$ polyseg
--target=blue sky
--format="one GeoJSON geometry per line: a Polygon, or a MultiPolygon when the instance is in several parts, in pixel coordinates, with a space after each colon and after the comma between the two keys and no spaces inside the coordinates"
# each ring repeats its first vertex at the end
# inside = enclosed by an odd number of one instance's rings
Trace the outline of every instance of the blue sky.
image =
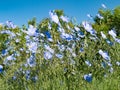
{"type": "Polygon", "coordinates": [[[103,3],[110,9],[112,9],[119,5],[120,5],[120,0],[0,0],[0,23],[4,23],[8,20],[13,21],[15,24],[20,26],[28,23],[26,22],[34,17],[38,18],[37,19],[37,22],[39,22],[44,18],[48,17],[49,16],[48,12],[51,10],[58,9],[64,10],[65,14],[69,16],[70,17],[76,17],[78,23],[79,23],[84,20],[86,20],[88,19],[86,15],[89,14],[93,15],[94,17],[97,12],[100,7],[101,9],[101,4],[103,3]]]}

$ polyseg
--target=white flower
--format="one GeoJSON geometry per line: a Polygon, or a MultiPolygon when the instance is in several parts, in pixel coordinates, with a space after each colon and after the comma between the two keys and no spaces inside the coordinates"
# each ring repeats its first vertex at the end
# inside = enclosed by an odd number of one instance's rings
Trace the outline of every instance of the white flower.
{"type": "Polygon", "coordinates": [[[61,58],[62,60],[63,56],[62,54],[56,54],[56,58],[57,56],[60,60],[61,58]]]}
{"type": "Polygon", "coordinates": [[[9,56],[5,59],[9,60],[13,60],[13,56],[9,56]]]}
{"type": "Polygon", "coordinates": [[[35,42],[29,42],[31,43],[27,43],[28,48],[31,52],[35,53],[37,50],[37,43],[35,42]]]}
{"type": "Polygon", "coordinates": [[[34,56],[29,56],[31,57],[27,59],[27,63],[30,67],[34,67],[36,65],[35,58],[34,56]]]}
{"type": "Polygon", "coordinates": [[[97,14],[97,17],[100,19],[104,19],[102,18],[104,17],[99,14],[97,14]]]}
{"type": "Polygon", "coordinates": [[[21,41],[18,39],[15,40],[17,44],[19,42],[21,41]]]}
{"type": "Polygon", "coordinates": [[[109,60],[110,60],[110,58],[107,52],[103,52],[100,48],[99,53],[104,59],[109,60]]]}
{"type": "Polygon", "coordinates": [[[23,31],[26,33],[30,36],[36,36],[37,34],[36,30],[38,29],[34,28],[34,26],[30,25],[29,26],[28,31],[23,31]]]}
{"type": "Polygon", "coordinates": [[[69,25],[67,25],[67,28],[70,30],[71,29],[69,25]]]}
{"type": "Polygon", "coordinates": [[[52,21],[58,24],[59,24],[59,19],[57,15],[55,14],[57,13],[55,13],[51,11],[50,10],[49,14],[52,21]]]}
{"type": "Polygon", "coordinates": [[[111,66],[109,70],[111,74],[112,72],[113,74],[113,70],[114,70],[111,66]]]}
{"type": "Polygon", "coordinates": [[[116,34],[114,30],[110,30],[108,33],[115,39],[116,38],[116,34]]]}
{"type": "Polygon", "coordinates": [[[88,61],[85,61],[85,62],[88,66],[92,66],[93,65],[89,62],[91,61],[86,60],[88,61]]]}
{"type": "Polygon", "coordinates": [[[13,28],[14,30],[17,26],[12,23],[12,21],[6,21],[6,24],[8,28],[13,28]]]}
{"type": "Polygon", "coordinates": [[[64,16],[59,17],[63,20],[63,21],[68,23],[69,22],[69,18],[64,16]]]}
{"type": "Polygon", "coordinates": [[[116,65],[120,66],[120,61],[119,63],[117,60],[116,65]]]}
{"type": "Polygon", "coordinates": [[[68,41],[73,40],[73,36],[69,34],[65,33],[63,33],[60,35],[62,39],[64,39],[68,41]]]}
{"type": "Polygon", "coordinates": [[[83,21],[82,24],[86,31],[87,29],[88,33],[90,31],[93,29],[91,25],[86,21],[83,21]]]}
{"type": "Polygon", "coordinates": [[[63,45],[58,45],[58,48],[60,51],[64,51],[65,50],[65,46],[63,45]]]}
{"type": "Polygon", "coordinates": [[[0,73],[4,72],[3,71],[3,67],[4,66],[0,65],[0,73]]]}
{"type": "Polygon", "coordinates": [[[48,41],[53,42],[53,39],[52,38],[48,38],[48,41]]]}
{"type": "Polygon", "coordinates": [[[115,41],[119,43],[120,43],[120,39],[116,38],[115,37],[115,41]]]}
{"type": "Polygon", "coordinates": [[[107,39],[105,34],[101,31],[101,35],[103,39],[107,39]]]}
{"type": "Polygon", "coordinates": [[[49,52],[47,51],[44,52],[44,57],[46,60],[51,59],[53,55],[49,52]]]}
{"type": "Polygon", "coordinates": [[[52,28],[50,22],[48,25],[48,29],[51,29],[52,28]]]}
{"type": "Polygon", "coordinates": [[[13,64],[15,63],[10,61],[15,60],[17,59],[12,55],[14,54],[11,55],[7,57],[6,58],[3,63],[4,64],[9,64],[7,65],[13,64]]]}
{"type": "Polygon", "coordinates": [[[44,46],[46,50],[47,50],[51,53],[54,54],[54,50],[51,48],[49,47],[51,46],[46,45],[44,46]]]}
{"type": "Polygon", "coordinates": [[[82,24],[86,31],[90,33],[90,34],[95,36],[96,32],[97,31],[93,30],[92,26],[88,23],[90,22],[85,21],[83,22],[82,23],[82,24]]]}
{"type": "Polygon", "coordinates": [[[59,27],[58,26],[58,31],[62,33],[64,33],[65,32],[63,28],[59,27]]]}
{"type": "Polygon", "coordinates": [[[11,39],[12,38],[16,36],[16,34],[8,30],[4,30],[0,32],[2,34],[6,34],[10,35],[11,39]]]}
{"type": "Polygon", "coordinates": [[[79,28],[75,26],[76,27],[74,27],[76,31],[80,31],[80,29],[79,28]]]}

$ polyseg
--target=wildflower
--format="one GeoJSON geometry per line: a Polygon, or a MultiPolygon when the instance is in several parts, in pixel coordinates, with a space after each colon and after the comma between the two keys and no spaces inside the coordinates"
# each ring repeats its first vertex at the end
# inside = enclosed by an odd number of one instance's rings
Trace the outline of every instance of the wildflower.
{"type": "Polygon", "coordinates": [[[49,13],[51,20],[57,24],[59,24],[59,19],[56,13],[53,12],[55,11],[50,11],[49,13]]]}
{"type": "Polygon", "coordinates": [[[119,63],[117,60],[116,65],[120,66],[120,61],[119,63]]]}
{"type": "Polygon", "coordinates": [[[26,70],[25,73],[26,80],[30,80],[30,70],[26,70]]]}
{"type": "Polygon", "coordinates": [[[7,34],[11,36],[11,38],[15,37],[16,35],[16,34],[8,30],[5,30],[1,31],[1,34],[7,34]]]}
{"type": "Polygon", "coordinates": [[[119,43],[120,43],[120,39],[116,38],[115,37],[115,41],[119,43]]]}
{"type": "Polygon", "coordinates": [[[97,16],[99,19],[103,19],[104,17],[99,14],[97,14],[97,16]]]}
{"type": "Polygon", "coordinates": [[[44,57],[46,60],[51,59],[52,59],[53,56],[50,52],[46,51],[44,53],[44,57]]]}
{"type": "Polygon", "coordinates": [[[81,47],[79,51],[82,52],[84,51],[84,48],[81,47]]]}
{"type": "Polygon", "coordinates": [[[30,36],[36,36],[37,34],[36,30],[37,30],[34,26],[30,25],[29,26],[29,27],[27,31],[23,31],[26,33],[30,36]]]}
{"type": "Polygon", "coordinates": [[[48,23],[48,29],[51,29],[52,28],[50,23],[48,23]]]}
{"type": "Polygon", "coordinates": [[[37,50],[37,43],[35,42],[29,42],[31,43],[27,43],[28,49],[33,53],[35,53],[37,50]]]}
{"type": "Polygon", "coordinates": [[[111,74],[112,72],[113,74],[113,70],[114,70],[111,66],[109,70],[111,74]]]}
{"type": "Polygon", "coordinates": [[[14,28],[18,27],[11,22],[13,21],[6,21],[6,24],[8,28],[16,29],[14,28]]]}
{"type": "Polygon", "coordinates": [[[4,72],[3,71],[3,67],[4,66],[0,65],[0,73],[4,72]]]}
{"type": "Polygon", "coordinates": [[[74,28],[77,32],[81,30],[79,28],[75,26],[74,28]]]}
{"type": "Polygon", "coordinates": [[[62,54],[56,54],[56,58],[57,56],[60,60],[61,58],[62,60],[63,56],[62,54]]]}
{"type": "Polygon", "coordinates": [[[31,55],[30,58],[27,59],[27,63],[30,67],[34,67],[36,64],[35,60],[35,56],[33,55],[31,55]]]}
{"type": "Polygon", "coordinates": [[[2,56],[4,56],[8,54],[7,50],[3,49],[2,52],[2,56]]]}
{"type": "Polygon", "coordinates": [[[17,59],[12,55],[14,54],[11,55],[6,57],[6,58],[3,63],[3,64],[7,65],[5,64],[9,65],[14,64],[16,63],[12,62],[12,61],[17,59]]]}
{"type": "Polygon", "coordinates": [[[9,56],[5,59],[9,60],[13,60],[13,56],[11,56],[13,55],[9,56]]]}
{"type": "Polygon", "coordinates": [[[86,31],[90,33],[91,35],[95,35],[96,33],[95,29],[94,31],[91,25],[86,21],[85,21],[83,22],[82,23],[82,24],[86,31]]]}
{"type": "Polygon", "coordinates": [[[35,75],[33,78],[32,76],[32,81],[35,83],[38,79],[37,75],[36,77],[35,75]]]}
{"type": "Polygon", "coordinates": [[[45,49],[49,51],[49,52],[53,54],[54,52],[55,51],[51,48],[50,47],[49,45],[44,45],[45,49]]]}
{"type": "Polygon", "coordinates": [[[53,40],[51,37],[51,35],[49,31],[45,31],[47,32],[44,32],[48,40],[52,42],[53,40]]]}
{"type": "Polygon", "coordinates": [[[103,39],[106,39],[106,35],[101,31],[101,35],[103,39]]]}
{"type": "Polygon", "coordinates": [[[116,38],[116,34],[114,30],[110,30],[108,33],[115,39],[116,38]]]}
{"type": "Polygon", "coordinates": [[[51,35],[49,31],[46,31],[45,34],[47,38],[51,38],[51,35]]]}
{"type": "Polygon", "coordinates": [[[13,75],[12,80],[16,80],[17,78],[18,77],[14,76],[13,75]]]}
{"type": "Polygon", "coordinates": [[[87,82],[91,82],[92,80],[92,74],[86,74],[85,73],[84,78],[87,82]]]}
{"type": "Polygon", "coordinates": [[[99,50],[99,54],[106,60],[110,60],[110,58],[107,52],[103,52],[102,50],[99,50]]]}
{"type": "Polygon", "coordinates": [[[93,29],[91,25],[86,21],[85,21],[83,22],[82,23],[83,27],[89,32],[93,29]]]}
{"type": "Polygon", "coordinates": [[[85,36],[83,32],[81,31],[79,31],[78,34],[79,37],[84,38],[85,36]]]}
{"type": "Polygon", "coordinates": [[[65,32],[63,28],[59,27],[58,26],[58,31],[62,33],[64,33],[65,32]]]}
{"type": "Polygon", "coordinates": [[[17,44],[19,42],[21,41],[18,39],[15,40],[17,44]]]}
{"type": "Polygon", "coordinates": [[[67,28],[70,30],[71,29],[69,25],[67,23],[67,28]]]}
{"type": "Polygon", "coordinates": [[[62,16],[60,17],[63,21],[68,23],[69,21],[68,17],[62,16]]]}
{"type": "Polygon", "coordinates": [[[113,41],[112,43],[109,39],[106,39],[106,41],[111,47],[113,45],[113,41]]]}
{"type": "Polygon", "coordinates": [[[61,38],[66,40],[69,41],[73,40],[73,36],[69,34],[65,33],[63,33],[59,36],[61,36],[61,38]]]}
{"type": "Polygon", "coordinates": [[[93,66],[92,65],[88,59],[87,61],[84,62],[89,66],[93,66]]]}
{"type": "Polygon", "coordinates": [[[107,62],[108,66],[112,66],[113,65],[109,62],[107,62]]]}
{"type": "Polygon", "coordinates": [[[65,46],[63,45],[58,45],[58,48],[60,51],[64,51],[65,50],[65,46]]]}

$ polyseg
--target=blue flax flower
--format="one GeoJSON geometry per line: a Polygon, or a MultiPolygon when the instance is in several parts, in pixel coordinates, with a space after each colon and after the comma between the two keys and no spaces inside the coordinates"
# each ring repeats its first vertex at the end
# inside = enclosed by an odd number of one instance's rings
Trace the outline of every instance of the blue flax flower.
{"type": "Polygon", "coordinates": [[[116,65],[120,66],[120,62],[118,61],[117,60],[116,65]]]}
{"type": "Polygon", "coordinates": [[[30,25],[29,26],[28,31],[22,31],[24,32],[30,36],[37,36],[38,35],[37,30],[34,26],[30,25]]]}
{"type": "Polygon", "coordinates": [[[6,26],[9,28],[15,29],[17,26],[12,23],[12,21],[6,21],[6,26]]]}
{"type": "Polygon", "coordinates": [[[61,58],[62,60],[63,56],[62,54],[56,54],[56,58],[57,56],[60,60],[61,58]]]}
{"type": "Polygon", "coordinates": [[[35,56],[33,55],[31,55],[30,58],[27,59],[27,63],[30,67],[34,67],[36,65],[35,56]]]}
{"type": "Polygon", "coordinates": [[[113,42],[112,42],[108,39],[106,39],[106,42],[111,46],[113,46],[113,42]]]}
{"type": "Polygon", "coordinates": [[[53,56],[50,52],[46,51],[44,53],[44,57],[46,60],[51,59],[52,59],[53,56]]]}
{"type": "Polygon", "coordinates": [[[49,13],[51,20],[57,24],[60,24],[59,19],[57,15],[54,11],[50,11],[49,13]]]}
{"type": "Polygon", "coordinates": [[[93,66],[92,65],[88,59],[87,61],[84,62],[89,66],[93,66]]]}
{"type": "Polygon", "coordinates": [[[115,40],[116,36],[117,36],[115,31],[114,30],[111,30],[108,32],[115,40]]]}
{"type": "Polygon", "coordinates": [[[89,23],[90,22],[85,21],[83,22],[82,23],[82,24],[86,31],[90,33],[91,35],[95,36],[96,32],[89,23]]]}
{"type": "Polygon", "coordinates": [[[63,21],[68,23],[69,22],[69,18],[65,16],[62,16],[60,17],[63,21]]]}
{"type": "Polygon", "coordinates": [[[87,82],[91,82],[92,80],[92,74],[86,74],[85,73],[84,78],[87,82]]]}
{"type": "Polygon", "coordinates": [[[3,67],[4,66],[0,65],[0,73],[4,72],[3,71],[3,67]]]}
{"type": "Polygon", "coordinates": [[[105,60],[110,60],[110,58],[107,52],[103,52],[100,48],[99,53],[105,60]]]}
{"type": "Polygon", "coordinates": [[[69,41],[73,40],[73,36],[69,34],[65,33],[63,33],[60,35],[62,39],[69,41]]]}

